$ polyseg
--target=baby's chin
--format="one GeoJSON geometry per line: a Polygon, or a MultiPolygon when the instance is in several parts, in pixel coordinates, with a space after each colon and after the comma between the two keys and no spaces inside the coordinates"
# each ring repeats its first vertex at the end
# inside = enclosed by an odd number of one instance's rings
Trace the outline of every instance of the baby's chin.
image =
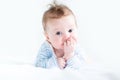
{"type": "Polygon", "coordinates": [[[57,49],[64,49],[64,46],[62,45],[57,49]]]}
{"type": "Polygon", "coordinates": [[[54,46],[55,49],[59,49],[60,50],[64,49],[64,45],[59,45],[61,46],[54,46]]]}
{"type": "Polygon", "coordinates": [[[55,50],[63,51],[65,49],[61,48],[55,48],[55,50]]]}

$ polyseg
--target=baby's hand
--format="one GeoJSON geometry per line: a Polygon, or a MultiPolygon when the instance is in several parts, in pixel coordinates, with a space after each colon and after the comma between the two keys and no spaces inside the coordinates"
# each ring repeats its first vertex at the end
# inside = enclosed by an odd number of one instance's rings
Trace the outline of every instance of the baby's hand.
{"type": "Polygon", "coordinates": [[[60,69],[64,69],[66,67],[66,63],[65,59],[61,58],[57,58],[58,64],[60,68],[60,69]]]}
{"type": "Polygon", "coordinates": [[[76,40],[71,37],[65,42],[64,43],[64,54],[63,58],[66,60],[67,60],[73,56],[74,56],[74,50],[76,42],[76,40]]]}

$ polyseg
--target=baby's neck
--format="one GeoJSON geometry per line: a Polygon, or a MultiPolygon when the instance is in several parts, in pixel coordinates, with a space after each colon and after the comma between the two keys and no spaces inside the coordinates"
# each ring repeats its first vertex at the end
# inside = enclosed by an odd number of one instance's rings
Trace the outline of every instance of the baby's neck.
{"type": "Polygon", "coordinates": [[[60,58],[64,56],[64,51],[61,49],[54,49],[54,51],[56,55],[57,58],[60,58]]]}

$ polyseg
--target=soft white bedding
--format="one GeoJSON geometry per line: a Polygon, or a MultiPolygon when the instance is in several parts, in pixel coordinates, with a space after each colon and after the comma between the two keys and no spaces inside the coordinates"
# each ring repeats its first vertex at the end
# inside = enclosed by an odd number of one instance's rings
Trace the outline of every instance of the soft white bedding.
{"type": "Polygon", "coordinates": [[[99,67],[99,65],[87,65],[81,66],[81,69],[77,71],[72,70],[68,69],[64,70],[54,69],[49,69],[49,70],[47,69],[37,68],[32,65],[23,64],[17,65],[19,64],[0,64],[0,80],[119,80],[115,75],[108,70],[104,69],[99,67]]]}
{"type": "Polygon", "coordinates": [[[23,57],[16,57],[4,56],[0,56],[0,80],[120,80],[119,75],[120,74],[115,74],[114,72],[109,69],[104,68],[104,66],[96,64],[92,64],[88,65],[88,64],[81,66],[81,69],[76,71],[69,69],[64,70],[54,69],[48,69],[38,68],[33,66],[34,60],[35,59],[29,58],[31,59],[26,59],[26,56],[25,58],[23,57]]]}

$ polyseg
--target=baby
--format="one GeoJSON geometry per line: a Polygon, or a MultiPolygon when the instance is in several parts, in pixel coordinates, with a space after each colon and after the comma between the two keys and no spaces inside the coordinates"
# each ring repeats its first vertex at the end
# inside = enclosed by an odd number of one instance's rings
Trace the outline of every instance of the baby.
{"type": "Polygon", "coordinates": [[[76,32],[77,28],[77,25],[74,14],[73,13],[67,6],[63,5],[59,5],[55,3],[50,5],[52,6],[44,13],[42,21],[43,25],[44,32],[46,39],[44,43],[42,44],[40,49],[38,53],[35,65],[37,67],[48,68],[46,69],[54,68],[67,69],[65,68],[79,69],[81,64],[85,63],[84,62],[84,59],[79,50],[79,47],[77,45],[77,36],[76,32]]]}

